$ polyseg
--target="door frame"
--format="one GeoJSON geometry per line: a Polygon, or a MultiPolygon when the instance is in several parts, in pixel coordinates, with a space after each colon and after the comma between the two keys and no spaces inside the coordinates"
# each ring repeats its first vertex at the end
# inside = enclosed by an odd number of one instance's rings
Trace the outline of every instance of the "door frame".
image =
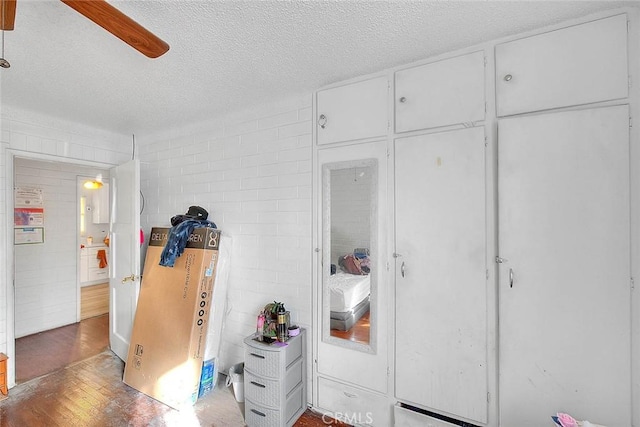
{"type": "Polygon", "coordinates": [[[14,209],[14,197],[13,193],[14,183],[14,158],[20,158],[93,167],[107,170],[116,165],[93,161],[69,158],[46,154],[25,151],[7,148],[5,159],[5,177],[6,187],[5,192],[6,224],[6,246],[5,273],[6,317],[6,334],[8,362],[7,367],[7,383],[9,388],[15,387],[15,311],[14,306],[15,302],[14,281],[15,254],[14,249],[14,222],[11,214],[14,209]]]}

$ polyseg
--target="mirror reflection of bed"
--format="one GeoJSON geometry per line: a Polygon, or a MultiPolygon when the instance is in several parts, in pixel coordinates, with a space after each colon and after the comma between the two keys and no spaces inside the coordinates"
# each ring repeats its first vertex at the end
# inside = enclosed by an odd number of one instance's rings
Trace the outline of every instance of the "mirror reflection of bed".
{"type": "MultiPolygon", "coordinates": [[[[338,271],[329,277],[330,301],[330,318],[331,336],[365,344],[369,344],[370,315],[370,276],[365,273],[361,274],[338,271]]],[[[336,270],[342,268],[338,266],[336,270]]]]}
{"type": "Polygon", "coordinates": [[[326,278],[329,300],[330,336],[368,345],[370,341],[370,311],[371,299],[370,252],[372,225],[372,206],[374,186],[372,164],[352,165],[343,168],[339,167],[330,169],[329,214],[330,222],[331,272],[326,278]]]}

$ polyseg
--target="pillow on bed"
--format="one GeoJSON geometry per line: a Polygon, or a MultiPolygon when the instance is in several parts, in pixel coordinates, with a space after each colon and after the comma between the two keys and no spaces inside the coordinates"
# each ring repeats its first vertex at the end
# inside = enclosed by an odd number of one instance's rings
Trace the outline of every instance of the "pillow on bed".
{"type": "Polygon", "coordinates": [[[362,269],[360,261],[352,254],[349,254],[344,256],[339,259],[339,264],[345,272],[352,274],[360,275],[364,275],[366,274],[362,269]]]}

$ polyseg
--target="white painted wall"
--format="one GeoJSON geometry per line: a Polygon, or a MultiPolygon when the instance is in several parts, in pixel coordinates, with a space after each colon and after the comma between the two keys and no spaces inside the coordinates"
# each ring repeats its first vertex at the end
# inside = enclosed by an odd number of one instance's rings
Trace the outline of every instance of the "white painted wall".
{"type": "MultiPolygon", "coordinates": [[[[77,175],[95,176],[98,172],[107,175],[101,169],[56,162],[46,162],[29,159],[16,158],[14,162],[14,187],[39,188],[43,191],[45,239],[44,244],[15,245],[15,333],[17,338],[76,322],[77,304],[78,239],[77,235],[79,208],[77,175]]],[[[102,224],[102,229],[108,231],[108,225],[102,224]]]]}
{"type": "MultiPolygon", "coordinates": [[[[145,199],[145,209],[141,217],[144,230],[148,232],[151,226],[167,226],[172,215],[185,212],[191,204],[201,205],[210,212],[210,217],[224,233],[233,236],[234,242],[229,283],[229,316],[226,323],[221,367],[224,371],[232,364],[243,359],[242,339],[255,330],[255,319],[261,307],[273,300],[283,301],[292,314],[292,321],[309,329],[311,322],[311,148],[312,141],[311,95],[306,95],[203,123],[195,127],[174,130],[171,135],[152,136],[137,141],[142,165],[141,184],[145,199]]],[[[61,160],[78,159],[120,164],[131,157],[131,137],[89,128],[4,106],[2,112],[2,132],[0,161],[4,171],[8,149],[53,155],[61,160]]],[[[0,304],[0,351],[7,352],[6,320],[7,304],[0,304]]],[[[0,221],[9,222],[5,210],[7,174],[0,176],[0,221]]],[[[0,256],[8,256],[6,226],[0,230],[0,256]]],[[[0,276],[0,301],[7,301],[7,276],[0,276]]]]}
{"type": "MultiPolygon", "coordinates": [[[[7,233],[13,220],[7,216],[7,194],[12,195],[7,172],[12,169],[6,162],[14,154],[26,157],[40,157],[65,162],[97,162],[116,165],[124,162],[131,157],[131,137],[62,120],[56,118],[2,105],[0,127],[0,225],[0,259],[4,260],[11,256],[12,247],[7,233]]],[[[7,341],[7,312],[13,309],[7,290],[12,279],[12,271],[3,271],[0,275],[0,351],[12,357],[13,343],[7,341]]]]}
{"type": "Polygon", "coordinates": [[[160,135],[140,140],[141,187],[146,201],[141,223],[147,235],[152,226],[168,226],[173,215],[185,213],[191,204],[204,207],[223,234],[234,237],[228,288],[230,309],[223,338],[220,371],[226,371],[232,364],[244,360],[242,339],[255,331],[257,316],[264,305],[275,300],[282,301],[291,312],[292,322],[308,328],[311,324],[311,152],[312,142],[311,95],[286,100],[276,105],[255,106],[252,111],[232,115],[185,129],[175,128],[171,135],[160,135]]]}

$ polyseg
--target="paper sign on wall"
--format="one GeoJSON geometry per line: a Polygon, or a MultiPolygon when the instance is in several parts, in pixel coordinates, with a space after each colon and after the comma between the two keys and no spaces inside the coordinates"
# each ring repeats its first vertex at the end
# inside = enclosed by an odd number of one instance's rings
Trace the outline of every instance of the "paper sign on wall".
{"type": "Polygon", "coordinates": [[[21,228],[14,228],[14,245],[35,244],[44,243],[44,227],[23,227],[21,228]]]}
{"type": "Polygon", "coordinates": [[[43,191],[41,188],[23,187],[14,187],[14,245],[35,244],[40,244],[44,243],[44,214],[43,191]]]}
{"type": "Polygon", "coordinates": [[[44,226],[44,208],[14,208],[14,226],[44,226]]]}
{"type": "Polygon", "coordinates": [[[15,206],[18,207],[39,206],[43,206],[43,190],[40,188],[31,188],[15,187],[14,190],[14,198],[15,206]]]}

